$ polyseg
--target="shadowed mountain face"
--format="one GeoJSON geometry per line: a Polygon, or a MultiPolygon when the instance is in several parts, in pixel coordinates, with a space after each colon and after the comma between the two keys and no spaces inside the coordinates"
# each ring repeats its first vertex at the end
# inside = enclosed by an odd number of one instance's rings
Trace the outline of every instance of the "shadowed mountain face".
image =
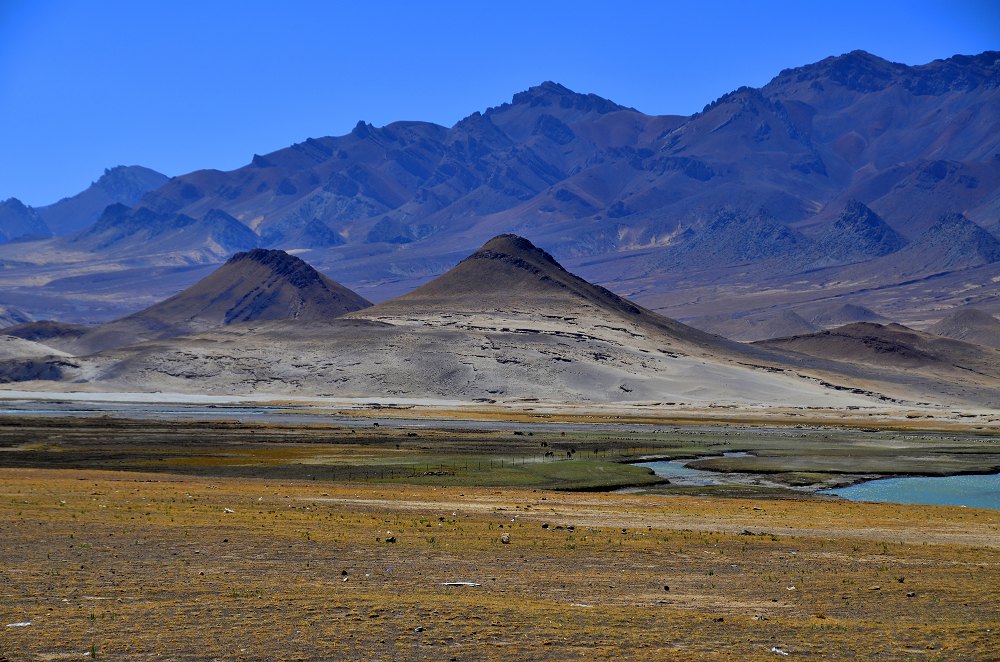
{"type": "Polygon", "coordinates": [[[974,308],[965,307],[958,309],[927,329],[930,333],[954,339],[1000,349],[1000,321],[994,316],[974,308]]]}
{"type": "MultiPolygon", "coordinates": [[[[216,262],[231,251],[260,246],[309,250],[309,260],[376,301],[404,293],[440,274],[486,239],[505,232],[528,233],[574,270],[673,317],[732,316],[776,307],[792,309],[824,300],[831,293],[902,319],[925,320],[927,311],[953,304],[955,281],[994,282],[994,250],[976,228],[996,228],[1000,200],[1000,52],[956,57],[911,68],[858,51],[782,72],[761,89],[743,88],[725,95],[690,117],[650,116],[592,94],[580,94],[550,81],[516,94],[509,103],[471,114],[450,128],[422,122],[396,122],[380,128],[361,122],[346,136],[315,138],[253,159],[248,165],[230,172],[203,170],[176,177],[69,241],[56,240],[17,255],[17,267],[0,274],[0,286],[26,284],[43,264],[50,278],[54,256],[101,266],[123,255],[156,266],[216,262]],[[939,228],[942,215],[961,212],[968,224],[939,228]],[[909,282],[931,278],[921,299],[906,291],[909,282]],[[770,297],[766,302],[732,296],[747,291],[770,297]],[[880,296],[899,302],[890,311],[880,296]]],[[[1000,310],[995,288],[970,295],[973,303],[1000,310]]],[[[157,278],[193,278],[176,271],[157,278]]],[[[0,249],[0,261],[16,257],[0,249]]]]}
{"type": "Polygon", "coordinates": [[[88,188],[75,196],[64,198],[55,203],[36,210],[55,235],[67,235],[81,230],[95,222],[109,205],[116,204],[135,205],[143,195],[165,184],[170,178],[153,170],[139,166],[119,166],[105,170],[102,176],[88,188]]]}
{"type": "Polygon", "coordinates": [[[839,264],[857,262],[894,253],[904,247],[907,241],[869,208],[856,200],[850,200],[837,220],[825,228],[817,239],[816,259],[818,263],[839,264]]]}
{"type": "Polygon", "coordinates": [[[49,228],[35,210],[25,205],[19,200],[15,198],[11,198],[0,203],[0,244],[15,241],[26,241],[48,237],[52,234],[49,228]]]}
{"type": "Polygon", "coordinates": [[[323,275],[298,258],[278,250],[257,249],[234,255],[226,264],[188,289],[160,303],[132,315],[99,326],[81,336],[74,335],[69,338],[51,338],[48,342],[78,355],[130,344],[153,338],[165,338],[235,323],[291,319],[303,321],[328,320],[371,305],[368,301],[323,275]]]}
{"type": "Polygon", "coordinates": [[[255,247],[259,239],[251,230],[223,211],[211,208],[199,221],[183,214],[165,214],[155,212],[145,207],[130,208],[120,204],[113,204],[106,209],[94,225],[68,239],[67,243],[74,248],[113,253],[117,256],[142,256],[173,250],[179,253],[190,251],[209,256],[221,256],[255,247]]]}
{"type": "Polygon", "coordinates": [[[902,260],[910,260],[920,264],[931,264],[936,271],[952,270],[1000,262],[1000,241],[961,214],[945,214],[905,251],[901,251],[898,257],[902,260]]]}

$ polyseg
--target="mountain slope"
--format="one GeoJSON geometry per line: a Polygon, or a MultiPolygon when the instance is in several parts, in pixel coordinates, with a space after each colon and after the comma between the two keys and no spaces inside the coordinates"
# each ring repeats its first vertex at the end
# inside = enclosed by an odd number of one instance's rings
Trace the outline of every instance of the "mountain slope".
{"type": "Polygon", "coordinates": [[[83,191],[73,196],[61,199],[55,203],[35,209],[55,235],[67,235],[81,230],[95,222],[109,205],[116,204],[135,205],[143,195],[165,184],[170,178],[153,170],[140,166],[119,166],[105,170],[102,176],[83,191]]]}
{"type": "Polygon", "coordinates": [[[69,356],[67,354],[44,344],[12,336],[0,334],[0,360],[21,359],[28,359],[57,356],[62,357],[69,356]]]}
{"type": "Polygon", "coordinates": [[[696,328],[737,341],[746,342],[811,333],[822,328],[807,320],[793,310],[783,310],[778,312],[756,314],[741,316],[708,316],[687,320],[687,323],[696,328]]]}
{"type": "Polygon", "coordinates": [[[871,322],[883,324],[890,323],[887,319],[868,308],[848,303],[837,306],[815,310],[809,318],[810,322],[822,328],[832,328],[859,322],[871,322]]]}
{"type": "Polygon", "coordinates": [[[15,241],[25,241],[44,238],[51,236],[51,231],[36,211],[25,205],[16,198],[10,198],[0,203],[0,244],[15,241]]]}
{"type": "Polygon", "coordinates": [[[157,213],[145,207],[129,208],[121,204],[114,204],[105,209],[96,224],[66,240],[72,247],[112,253],[119,257],[126,255],[140,256],[158,252],[178,251],[219,257],[256,247],[259,239],[251,230],[223,211],[211,208],[199,221],[187,215],[157,213]]]}
{"type": "Polygon", "coordinates": [[[1000,321],[995,317],[975,308],[964,307],[954,311],[944,318],[927,329],[928,332],[941,336],[1000,349],[1000,321]]]}
{"type": "Polygon", "coordinates": [[[4,329],[31,321],[31,317],[26,313],[19,309],[9,306],[0,305],[0,329],[4,329]]]}
{"type": "Polygon", "coordinates": [[[857,323],[814,334],[758,342],[759,346],[811,356],[910,376],[918,375],[940,382],[951,394],[965,394],[977,392],[995,404],[1000,397],[1000,351],[911,329],[898,324],[857,323]]]}
{"type": "Polygon", "coordinates": [[[946,214],[906,247],[876,263],[901,275],[929,274],[963,269],[1000,262],[1000,241],[961,214],[946,214]]]}
{"type": "Polygon", "coordinates": [[[814,265],[821,266],[828,264],[842,264],[861,261],[890,254],[902,249],[907,243],[906,239],[894,230],[880,217],[864,204],[855,200],[850,200],[834,223],[826,227],[816,239],[817,246],[814,265]]]}

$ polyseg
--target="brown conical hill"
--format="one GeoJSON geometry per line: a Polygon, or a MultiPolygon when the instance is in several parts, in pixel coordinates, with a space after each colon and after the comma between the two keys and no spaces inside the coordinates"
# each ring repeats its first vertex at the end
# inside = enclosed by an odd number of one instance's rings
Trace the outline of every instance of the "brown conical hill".
{"type": "Polygon", "coordinates": [[[528,239],[512,234],[504,234],[493,238],[448,272],[408,294],[378,306],[379,311],[447,311],[453,307],[464,312],[480,312],[519,309],[532,309],[540,303],[564,304],[581,300],[635,315],[639,308],[605,289],[591,284],[567,271],[547,252],[534,246],[528,239]]]}
{"type": "Polygon", "coordinates": [[[734,351],[744,357],[747,350],[730,341],[659,315],[567,271],[547,252],[533,245],[528,239],[512,234],[496,236],[446,273],[405,295],[355,313],[350,316],[399,324],[420,324],[541,333],[570,334],[578,332],[591,337],[627,336],[633,341],[645,338],[656,346],[686,353],[701,354],[704,350],[728,355],[734,351]]]}
{"type": "Polygon", "coordinates": [[[236,254],[220,268],[194,285],[172,297],[141,311],[98,327],[75,342],[71,350],[77,353],[88,353],[156,338],[165,338],[241,322],[295,319],[305,321],[330,320],[371,305],[366,299],[320,273],[301,259],[280,250],[255,249],[236,254]]]}
{"type": "Polygon", "coordinates": [[[255,249],[250,251],[236,254],[220,268],[183,292],[137,314],[145,318],[161,320],[168,324],[189,323],[205,328],[240,322],[285,319],[314,320],[331,319],[371,305],[366,299],[322,274],[301,259],[280,250],[255,249]]]}

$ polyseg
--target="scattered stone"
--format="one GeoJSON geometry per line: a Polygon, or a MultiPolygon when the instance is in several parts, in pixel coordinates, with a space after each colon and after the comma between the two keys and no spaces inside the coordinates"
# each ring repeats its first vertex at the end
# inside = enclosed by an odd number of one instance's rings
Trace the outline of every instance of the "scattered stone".
{"type": "Polygon", "coordinates": [[[414,632],[418,633],[423,632],[424,632],[424,628],[420,626],[414,628],[414,632]]]}
{"type": "Polygon", "coordinates": [[[715,622],[724,622],[724,617],[717,617],[712,620],[715,622]]]}
{"type": "Polygon", "coordinates": [[[777,647],[772,647],[770,652],[780,655],[784,656],[788,656],[790,654],[789,653],[777,647]]]}
{"type": "Polygon", "coordinates": [[[872,591],[880,591],[881,589],[882,588],[878,585],[876,585],[869,587],[869,590],[872,591]]]}
{"type": "Polygon", "coordinates": [[[916,596],[915,592],[910,591],[912,592],[906,592],[906,596],[911,598],[916,596]]]}
{"type": "Polygon", "coordinates": [[[669,585],[665,585],[664,584],[663,589],[665,592],[669,592],[670,590],[670,589],[669,585]]]}
{"type": "Polygon", "coordinates": [[[505,533],[501,536],[501,540],[500,538],[502,544],[510,544],[511,538],[510,540],[510,535],[507,533],[505,533]]]}
{"type": "Polygon", "coordinates": [[[391,536],[387,538],[386,539],[385,543],[396,543],[396,538],[395,536],[391,536]]]}

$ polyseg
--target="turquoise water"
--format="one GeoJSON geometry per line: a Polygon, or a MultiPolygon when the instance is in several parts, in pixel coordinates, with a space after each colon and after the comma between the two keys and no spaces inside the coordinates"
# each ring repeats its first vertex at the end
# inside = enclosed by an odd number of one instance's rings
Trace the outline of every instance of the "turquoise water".
{"type": "MultiPolygon", "coordinates": [[[[967,475],[947,477],[906,477],[875,480],[847,487],[820,491],[821,494],[830,494],[854,501],[865,501],[928,505],[948,505],[1000,510],[1000,474],[986,475],[967,475]]],[[[675,460],[643,463],[639,465],[650,468],[658,475],[667,477],[673,484],[707,486],[724,484],[732,481],[733,475],[685,467],[683,463],[689,460],[675,460]]],[[[744,474],[743,479],[750,475],[744,474]]]]}
{"type": "Polygon", "coordinates": [[[822,491],[822,493],[833,494],[854,501],[867,501],[909,504],[962,506],[1000,510],[1000,473],[991,475],[968,475],[945,477],[906,477],[875,480],[848,487],[822,491]]]}
{"type": "Polygon", "coordinates": [[[706,486],[723,484],[725,482],[726,474],[690,468],[682,464],[690,460],[675,460],[671,461],[659,461],[639,463],[636,465],[651,469],[659,476],[667,477],[672,484],[691,486],[706,486]]]}

